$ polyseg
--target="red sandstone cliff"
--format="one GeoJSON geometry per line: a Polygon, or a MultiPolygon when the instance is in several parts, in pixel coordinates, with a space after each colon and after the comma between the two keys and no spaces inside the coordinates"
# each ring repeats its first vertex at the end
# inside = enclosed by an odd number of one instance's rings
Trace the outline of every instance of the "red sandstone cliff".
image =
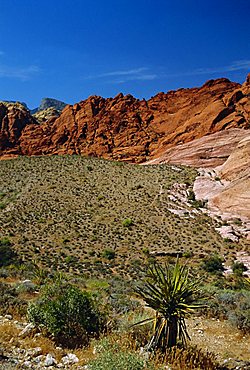
{"type": "Polygon", "coordinates": [[[0,155],[5,156],[11,153],[30,155],[53,154],[79,154],[93,156],[100,156],[105,158],[135,162],[140,162],[160,156],[167,149],[219,131],[231,128],[250,128],[250,105],[249,101],[250,85],[250,74],[243,86],[223,78],[209,81],[199,88],[183,89],[158,94],[147,101],[136,99],[132,96],[119,94],[114,98],[105,99],[97,96],[90,97],[86,100],[72,106],[68,105],[58,118],[54,117],[43,123],[38,124],[28,113],[21,119],[19,112],[12,113],[0,104],[0,155]]]}

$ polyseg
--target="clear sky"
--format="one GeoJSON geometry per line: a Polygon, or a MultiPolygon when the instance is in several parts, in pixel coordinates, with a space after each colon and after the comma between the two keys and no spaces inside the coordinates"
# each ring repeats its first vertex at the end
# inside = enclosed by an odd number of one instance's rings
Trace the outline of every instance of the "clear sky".
{"type": "Polygon", "coordinates": [[[114,96],[119,92],[130,93],[139,98],[149,98],[158,92],[187,87],[200,86],[208,79],[226,77],[234,81],[243,82],[250,71],[250,0],[116,0],[0,0],[0,100],[14,100],[25,101],[31,109],[38,106],[42,97],[53,97],[71,104],[84,99],[91,95],[114,96]]]}

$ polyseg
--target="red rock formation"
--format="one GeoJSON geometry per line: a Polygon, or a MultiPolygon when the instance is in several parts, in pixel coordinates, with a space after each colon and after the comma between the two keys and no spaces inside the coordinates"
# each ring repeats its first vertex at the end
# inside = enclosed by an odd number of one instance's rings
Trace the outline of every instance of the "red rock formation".
{"type": "Polygon", "coordinates": [[[34,118],[30,114],[24,106],[18,103],[0,103],[0,155],[6,152],[10,154],[20,154],[21,152],[19,146],[19,140],[25,127],[31,124],[35,124],[36,122],[34,118]]]}
{"type": "MultiPolygon", "coordinates": [[[[210,80],[200,88],[186,89],[180,89],[176,91],[171,91],[166,94],[160,93],[147,101],[135,99],[133,96],[120,94],[113,98],[106,99],[94,96],[73,106],[68,105],[58,118],[53,118],[39,125],[29,122],[23,125],[21,134],[17,137],[12,144],[20,154],[30,155],[51,154],[79,154],[93,156],[100,156],[105,158],[135,162],[140,162],[160,156],[167,149],[222,130],[235,127],[246,128],[250,127],[249,116],[249,77],[247,82],[241,86],[226,79],[210,80]]],[[[8,143],[3,146],[0,139],[0,150],[2,148],[2,154],[8,154],[9,150],[8,143]]]]}

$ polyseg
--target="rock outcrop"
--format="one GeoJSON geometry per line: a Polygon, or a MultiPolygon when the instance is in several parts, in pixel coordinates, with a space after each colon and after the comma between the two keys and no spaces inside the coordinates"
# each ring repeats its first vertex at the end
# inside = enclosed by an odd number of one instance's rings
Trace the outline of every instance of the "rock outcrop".
{"type": "Polygon", "coordinates": [[[250,134],[242,140],[241,140],[235,150],[231,154],[224,164],[216,169],[218,174],[222,180],[226,180],[229,182],[221,192],[210,200],[212,206],[218,207],[221,211],[241,215],[248,218],[250,221],[250,134]]]}
{"type": "MultiPolygon", "coordinates": [[[[198,168],[202,167],[205,168],[214,168],[225,163],[228,158],[236,148],[240,141],[250,136],[250,130],[233,128],[232,129],[224,130],[210,135],[206,135],[201,138],[192,141],[166,150],[161,156],[145,163],[146,164],[158,164],[163,163],[187,165],[198,168]]],[[[242,167],[241,159],[238,163],[239,167],[242,167]]],[[[229,164],[229,171],[231,170],[230,161],[229,164]]],[[[224,172],[228,171],[225,167],[224,172]]]]}
{"type": "Polygon", "coordinates": [[[25,127],[27,127],[30,125],[36,126],[37,124],[36,120],[32,117],[29,111],[20,103],[14,103],[0,102],[0,155],[7,152],[8,155],[21,154],[21,150],[19,146],[19,141],[25,127]]]}
{"type": "MultiPolygon", "coordinates": [[[[59,117],[51,117],[43,123],[38,124],[29,120],[22,125],[20,135],[8,146],[7,141],[4,145],[0,139],[0,152],[2,156],[7,155],[15,148],[17,154],[33,155],[64,154],[77,154],[103,157],[109,159],[122,160],[140,163],[150,159],[157,158],[170,148],[219,131],[232,128],[250,128],[249,115],[249,78],[243,85],[231,82],[227,79],[210,80],[200,88],[182,89],[166,93],[160,93],[148,100],[139,100],[130,95],[119,94],[114,98],[105,99],[96,95],[72,106],[66,106],[59,117]]],[[[5,116],[0,116],[1,120],[5,116]]]]}
{"type": "Polygon", "coordinates": [[[58,117],[60,116],[60,111],[59,111],[52,107],[39,111],[37,111],[33,116],[39,124],[49,121],[53,121],[58,117]]]}
{"type": "MultiPolygon", "coordinates": [[[[227,236],[230,240],[238,239],[238,235],[246,236],[250,241],[250,130],[245,130],[245,135],[233,149],[227,160],[221,165],[214,168],[207,168],[199,169],[199,175],[195,181],[194,186],[195,195],[198,200],[207,200],[207,210],[210,215],[215,217],[219,216],[226,221],[231,221],[231,225],[220,227],[220,233],[225,236],[223,233],[228,232],[232,234],[230,230],[234,230],[233,236],[227,236]],[[240,218],[243,223],[235,223],[234,220],[240,218]]],[[[216,136],[217,134],[211,136],[216,136]]]]}

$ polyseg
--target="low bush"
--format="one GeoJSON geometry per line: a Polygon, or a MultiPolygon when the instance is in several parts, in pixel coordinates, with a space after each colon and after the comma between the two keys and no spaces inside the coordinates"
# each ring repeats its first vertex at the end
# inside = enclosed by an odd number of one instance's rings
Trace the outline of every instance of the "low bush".
{"type": "Polygon", "coordinates": [[[115,258],[115,251],[111,249],[105,249],[103,252],[103,257],[109,260],[111,260],[115,258]]]}
{"type": "Polygon", "coordinates": [[[207,272],[214,273],[221,273],[224,271],[223,262],[222,258],[219,256],[215,254],[210,256],[209,256],[203,260],[202,264],[202,268],[207,272]]]}
{"type": "Polygon", "coordinates": [[[238,276],[242,276],[245,271],[247,271],[247,267],[244,264],[244,263],[237,261],[235,261],[232,266],[232,270],[235,275],[238,276]]]}
{"type": "Polygon", "coordinates": [[[20,299],[18,295],[18,291],[13,287],[8,284],[2,283],[0,281],[0,313],[1,315],[6,314],[15,314],[24,315],[26,311],[27,307],[27,303],[22,299],[20,299]]]}
{"type": "Polygon", "coordinates": [[[129,218],[128,218],[124,220],[123,219],[122,225],[125,227],[131,227],[133,224],[133,220],[129,218]]]}
{"type": "Polygon", "coordinates": [[[228,319],[232,325],[236,327],[240,330],[246,333],[250,331],[250,291],[244,290],[240,291],[226,290],[216,292],[212,301],[208,301],[210,309],[210,314],[214,317],[225,319],[228,319]]]}
{"type": "Polygon", "coordinates": [[[15,252],[13,251],[11,242],[10,241],[8,238],[4,237],[5,238],[0,239],[0,267],[9,265],[11,264],[17,260],[17,256],[15,252]]]}
{"type": "Polygon", "coordinates": [[[146,351],[140,350],[140,354],[129,348],[129,342],[128,346],[120,345],[119,341],[115,342],[105,339],[97,343],[95,347],[97,354],[97,358],[91,361],[88,365],[90,370],[160,370],[166,369],[191,370],[225,370],[225,367],[221,367],[216,360],[216,356],[213,354],[208,352],[204,352],[196,347],[181,348],[173,347],[167,351],[164,355],[160,354],[153,355],[146,351]]]}
{"type": "Polygon", "coordinates": [[[69,347],[75,348],[89,343],[90,338],[97,337],[104,328],[104,317],[97,308],[93,296],[89,293],[83,292],[78,288],[67,283],[58,282],[51,285],[47,285],[43,288],[41,296],[35,303],[31,303],[28,308],[28,314],[29,320],[35,324],[40,330],[44,330],[46,334],[52,337],[58,344],[69,347]]]}

